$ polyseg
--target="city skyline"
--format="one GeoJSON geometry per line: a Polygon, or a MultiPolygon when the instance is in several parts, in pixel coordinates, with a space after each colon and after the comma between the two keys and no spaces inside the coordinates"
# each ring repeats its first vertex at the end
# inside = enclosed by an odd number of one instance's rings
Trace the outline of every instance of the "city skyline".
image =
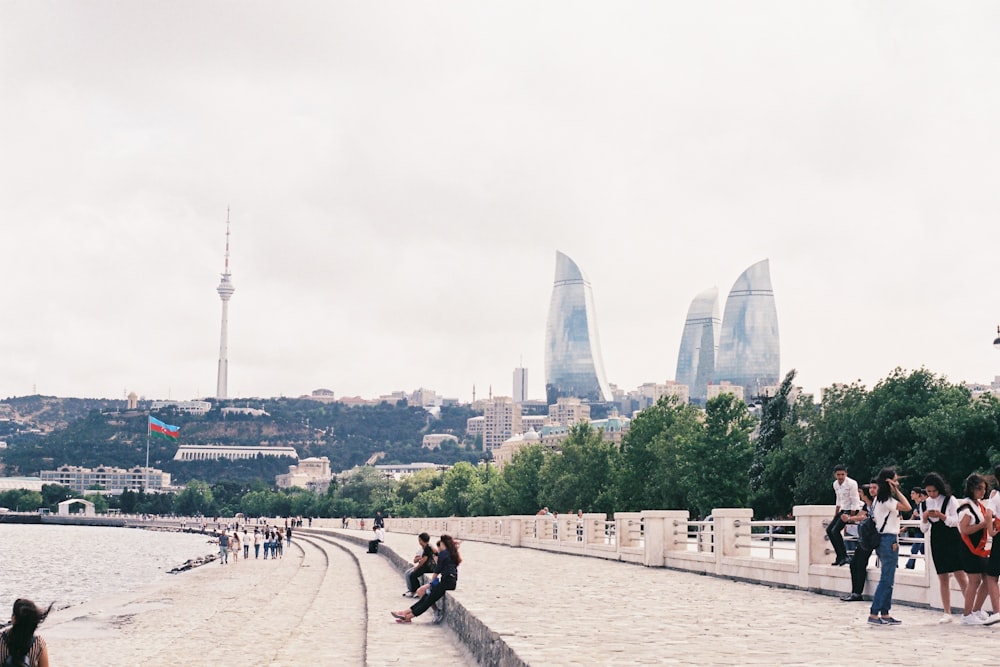
{"type": "Polygon", "coordinates": [[[1000,373],[1000,354],[991,346],[1000,318],[1000,291],[991,274],[998,245],[1000,108],[1000,6],[978,5],[961,12],[933,4],[817,5],[642,2],[624,7],[586,1],[572,5],[399,3],[372,6],[303,2],[293,13],[281,7],[207,2],[177,5],[103,0],[94,6],[58,1],[0,4],[0,83],[12,103],[1,105],[0,280],[6,287],[0,330],[0,396],[46,395],[119,398],[131,390],[148,397],[203,398],[216,389],[219,346],[219,248],[226,205],[233,205],[232,251],[240,292],[229,322],[228,396],[297,396],[325,386],[340,396],[372,396],[425,386],[459,400],[511,391],[511,369],[528,368],[528,397],[543,398],[545,331],[553,250],[560,249],[586,269],[599,311],[603,361],[609,382],[626,389],[672,378],[690,298],[711,284],[724,289],[753,261],[769,257],[780,311],[782,372],[798,369],[797,383],[813,394],[835,382],[875,383],[896,368],[926,368],[956,381],[988,381],[1000,373]]]}

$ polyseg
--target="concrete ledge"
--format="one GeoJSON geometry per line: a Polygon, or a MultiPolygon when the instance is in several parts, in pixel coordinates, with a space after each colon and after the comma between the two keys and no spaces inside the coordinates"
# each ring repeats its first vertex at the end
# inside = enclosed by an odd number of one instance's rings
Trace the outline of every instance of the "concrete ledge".
{"type": "MultiPolygon", "coordinates": [[[[475,657],[480,664],[502,667],[529,667],[527,663],[518,656],[499,634],[489,628],[456,599],[452,591],[447,596],[447,604],[444,620],[460,640],[475,657]]],[[[329,530],[302,528],[298,532],[327,536],[362,546],[367,549],[369,539],[329,530]]],[[[382,542],[379,546],[378,554],[383,556],[401,571],[410,565],[409,559],[404,558],[382,542]]]]}

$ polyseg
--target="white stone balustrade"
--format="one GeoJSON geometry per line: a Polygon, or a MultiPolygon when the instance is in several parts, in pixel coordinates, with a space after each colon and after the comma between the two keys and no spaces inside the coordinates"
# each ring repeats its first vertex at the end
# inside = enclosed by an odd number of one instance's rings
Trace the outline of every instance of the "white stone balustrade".
{"type": "MultiPolygon", "coordinates": [[[[781,549],[770,549],[766,533],[752,533],[752,510],[744,508],[720,508],[713,510],[710,521],[692,523],[686,510],[655,510],[616,513],[612,520],[599,513],[558,515],[539,515],[466,518],[396,518],[385,521],[388,531],[415,534],[425,531],[434,535],[447,533],[461,540],[472,540],[630,562],[649,566],[691,571],[765,584],[839,594],[850,591],[850,568],[831,566],[834,556],[824,529],[834,513],[833,506],[796,506],[793,511],[794,523],[794,535],[782,534],[781,549]]],[[[923,561],[928,565],[911,571],[901,567],[908,554],[902,553],[894,590],[894,600],[920,605],[940,605],[940,597],[929,554],[923,561]]],[[[879,577],[872,558],[866,592],[871,595],[879,577]]],[[[758,531],[770,530],[776,527],[754,522],[758,531]]]]}

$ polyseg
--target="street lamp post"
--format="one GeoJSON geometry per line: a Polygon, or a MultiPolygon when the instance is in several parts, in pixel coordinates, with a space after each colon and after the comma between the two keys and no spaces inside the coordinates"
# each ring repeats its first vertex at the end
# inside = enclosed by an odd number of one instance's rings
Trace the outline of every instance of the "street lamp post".
{"type": "Polygon", "coordinates": [[[997,329],[997,336],[994,340],[993,342],[993,346],[998,349],[1000,349],[1000,326],[998,326],[997,329]]]}

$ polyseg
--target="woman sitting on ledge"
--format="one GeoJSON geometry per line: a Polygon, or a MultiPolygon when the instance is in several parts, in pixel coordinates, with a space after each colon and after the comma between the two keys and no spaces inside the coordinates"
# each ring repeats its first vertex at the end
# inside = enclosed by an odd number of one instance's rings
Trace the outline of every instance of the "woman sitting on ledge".
{"type": "Polygon", "coordinates": [[[461,563],[461,557],[456,543],[450,535],[442,535],[441,540],[443,547],[437,552],[437,562],[434,572],[434,577],[431,582],[420,587],[416,592],[420,599],[408,609],[398,612],[391,612],[392,616],[396,618],[397,623],[410,623],[413,618],[422,614],[444,596],[448,590],[455,590],[457,586],[458,567],[461,563]]]}
{"type": "Polygon", "coordinates": [[[34,635],[38,625],[45,619],[52,608],[52,604],[43,612],[31,600],[18,599],[14,602],[11,620],[13,627],[0,633],[0,664],[26,665],[32,667],[49,667],[47,648],[43,637],[34,635]]]}

